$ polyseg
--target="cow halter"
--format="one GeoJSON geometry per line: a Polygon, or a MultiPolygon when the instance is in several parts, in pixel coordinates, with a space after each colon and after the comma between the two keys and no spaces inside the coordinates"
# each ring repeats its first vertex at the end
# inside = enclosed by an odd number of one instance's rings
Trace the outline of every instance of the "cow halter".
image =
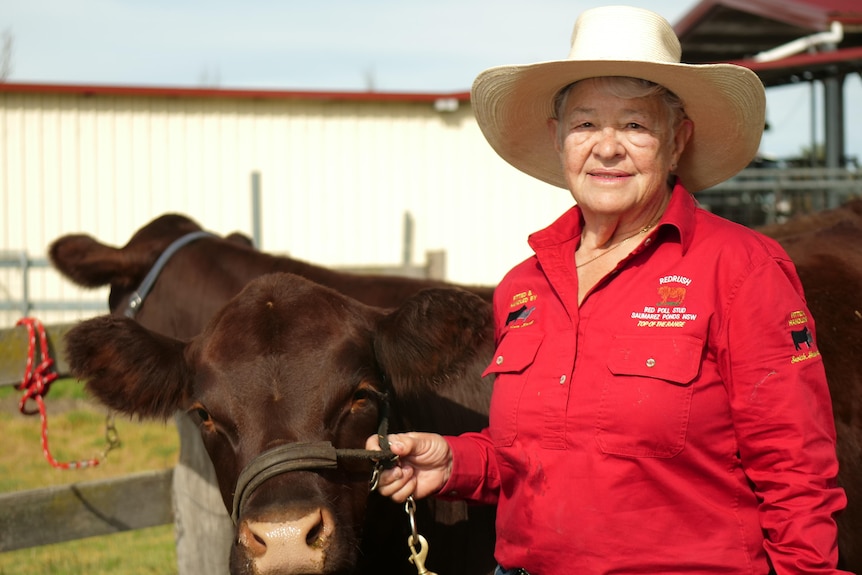
{"type": "Polygon", "coordinates": [[[132,294],[123,315],[132,319],[139,310],[161,271],[173,255],[183,247],[188,244],[204,237],[214,237],[214,234],[206,231],[196,231],[182,236],[169,245],[167,249],[162,253],[139,286],[132,294]]]}
{"type": "Polygon", "coordinates": [[[257,488],[270,478],[292,471],[301,470],[316,470],[337,468],[339,459],[367,460],[375,463],[370,483],[372,492],[376,487],[378,478],[382,470],[393,467],[398,457],[392,453],[387,438],[389,414],[388,394],[383,393],[381,397],[381,410],[377,433],[381,450],[373,450],[350,448],[335,448],[330,441],[289,443],[275,447],[258,455],[240,473],[234,492],[231,517],[235,525],[245,502],[257,488]]]}

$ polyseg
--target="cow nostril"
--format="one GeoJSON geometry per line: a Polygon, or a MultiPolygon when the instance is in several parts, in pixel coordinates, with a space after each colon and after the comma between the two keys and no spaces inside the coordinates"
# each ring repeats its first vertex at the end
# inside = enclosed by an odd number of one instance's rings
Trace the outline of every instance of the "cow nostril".
{"type": "Polygon", "coordinates": [[[311,548],[319,549],[324,547],[327,543],[328,535],[331,531],[331,528],[328,522],[327,514],[321,510],[318,520],[314,525],[310,527],[306,539],[307,545],[311,548]]]}
{"type": "Polygon", "coordinates": [[[252,556],[261,556],[266,552],[267,546],[266,539],[257,533],[250,525],[248,521],[243,521],[240,526],[238,532],[237,541],[240,546],[246,548],[252,556]]]}

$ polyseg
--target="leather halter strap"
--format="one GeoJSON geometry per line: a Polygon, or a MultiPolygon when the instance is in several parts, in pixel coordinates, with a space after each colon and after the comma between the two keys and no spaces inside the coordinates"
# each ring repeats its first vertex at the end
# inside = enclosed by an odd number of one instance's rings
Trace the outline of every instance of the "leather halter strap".
{"type": "Polygon", "coordinates": [[[291,443],[281,445],[263,452],[253,459],[241,472],[234,491],[231,516],[232,520],[236,524],[244,503],[259,486],[272,477],[292,471],[332,469],[337,468],[339,459],[353,459],[374,461],[374,470],[372,476],[372,485],[381,470],[394,466],[398,458],[390,450],[387,438],[388,422],[388,401],[384,394],[381,406],[381,415],[377,433],[381,450],[374,450],[345,448],[337,449],[329,441],[291,443]]]}
{"type": "Polygon", "coordinates": [[[153,266],[149,271],[135,292],[133,292],[124,312],[125,317],[133,318],[136,315],[153,286],[161,271],[173,255],[183,247],[188,244],[204,237],[213,237],[216,235],[206,231],[197,231],[185,235],[179,238],[169,245],[167,249],[161,254],[153,266]]]}

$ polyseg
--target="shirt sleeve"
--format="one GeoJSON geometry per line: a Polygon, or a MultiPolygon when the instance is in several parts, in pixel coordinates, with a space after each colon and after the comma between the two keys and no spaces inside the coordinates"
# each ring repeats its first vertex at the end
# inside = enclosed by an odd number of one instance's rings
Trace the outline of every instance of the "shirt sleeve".
{"type": "Polygon", "coordinates": [[[734,288],[723,329],[725,357],[720,358],[729,392],[734,426],[742,465],[759,499],[760,524],[766,535],[765,547],[777,575],[808,573],[837,573],[837,531],[835,515],[847,505],[844,492],[837,484],[836,436],[830,397],[822,360],[816,342],[814,321],[806,305],[800,281],[791,262],[779,254],[753,265],[734,288]]]}
{"type": "Polygon", "coordinates": [[[471,432],[456,436],[446,436],[453,455],[453,465],[450,477],[439,493],[439,498],[465,500],[471,503],[482,504],[496,504],[498,500],[500,480],[495,460],[494,448],[486,430],[479,432],[471,432]]]}

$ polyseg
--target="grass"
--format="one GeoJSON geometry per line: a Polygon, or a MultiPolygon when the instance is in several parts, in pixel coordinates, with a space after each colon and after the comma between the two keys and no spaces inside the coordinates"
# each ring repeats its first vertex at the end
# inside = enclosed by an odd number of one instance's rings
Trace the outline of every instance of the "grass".
{"type": "Polygon", "coordinates": [[[173,526],[168,525],[102,537],[97,537],[59,544],[0,553],[0,575],[89,575],[100,574],[135,575],[175,575],[177,571],[173,526]]]}
{"type": "MultiPolygon", "coordinates": [[[[49,447],[56,461],[64,461],[100,458],[100,466],[81,470],[62,470],[53,468],[41,453],[41,421],[38,415],[24,416],[17,408],[21,392],[9,387],[0,389],[0,428],[3,434],[3,448],[0,452],[0,492],[8,492],[122,476],[140,471],[166,469],[176,465],[179,447],[178,434],[172,421],[142,422],[118,416],[114,422],[121,445],[102,458],[106,445],[106,409],[88,401],[80,383],[73,380],[59,380],[53,384],[45,399],[48,417],[49,447]]],[[[136,575],[175,574],[177,570],[173,526],[167,525],[154,528],[39,547],[0,553],[0,575],[48,574],[67,575],[136,575]]]]}

